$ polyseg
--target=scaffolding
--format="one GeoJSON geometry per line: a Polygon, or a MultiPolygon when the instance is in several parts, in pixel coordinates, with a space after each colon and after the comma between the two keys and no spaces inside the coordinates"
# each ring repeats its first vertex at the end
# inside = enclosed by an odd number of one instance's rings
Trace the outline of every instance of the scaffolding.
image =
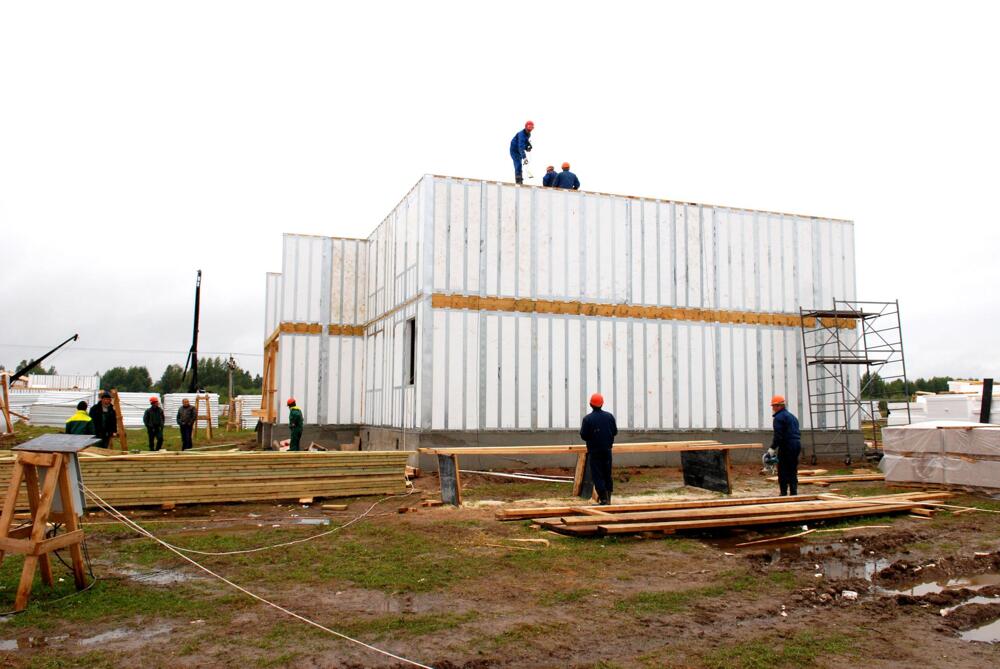
{"type": "Polygon", "coordinates": [[[833,299],[833,309],[800,309],[801,330],[806,376],[806,385],[810,418],[811,462],[817,464],[817,442],[822,442],[836,450],[838,443],[843,445],[846,464],[851,464],[850,442],[852,433],[865,430],[866,424],[871,424],[873,450],[877,451],[881,426],[886,423],[879,404],[889,402],[888,385],[901,378],[908,424],[910,420],[909,386],[907,378],[898,300],[887,302],[833,299]]]}

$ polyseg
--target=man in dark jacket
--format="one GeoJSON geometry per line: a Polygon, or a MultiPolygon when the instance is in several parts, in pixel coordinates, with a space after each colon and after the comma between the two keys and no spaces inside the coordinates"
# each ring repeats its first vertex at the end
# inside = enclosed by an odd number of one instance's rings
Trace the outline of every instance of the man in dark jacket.
{"type": "Polygon", "coordinates": [[[287,403],[289,411],[290,442],[289,451],[300,451],[300,443],[303,431],[304,421],[303,415],[294,398],[288,398],[287,403]]]}
{"type": "Polygon", "coordinates": [[[546,172],[543,178],[542,183],[543,187],[551,187],[554,185],[557,175],[554,170],[554,166],[546,166],[546,172]]]}
{"type": "Polygon", "coordinates": [[[95,436],[101,440],[100,446],[108,449],[111,438],[117,436],[117,415],[112,403],[112,398],[110,392],[106,391],[102,391],[99,403],[90,409],[89,415],[93,422],[95,436]]]}
{"type": "Polygon", "coordinates": [[[77,406],[77,411],[66,421],[65,434],[88,435],[94,435],[94,424],[92,419],[87,412],[87,403],[84,401],[80,401],[77,406]]]}
{"type": "Polygon", "coordinates": [[[773,414],[773,439],[771,448],[776,452],[778,460],[778,475],[780,492],[780,496],[797,495],[797,471],[801,448],[799,423],[796,417],[786,409],[784,396],[776,395],[771,399],[771,407],[773,414]]]}
{"type": "Polygon", "coordinates": [[[580,436],[587,444],[587,460],[589,464],[592,478],[601,506],[610,504],[613,485],[612,478],[612,450],[614,439],[618,432],[614,416],[602,409],[604,402],[603,396],[599,393],[594,393],[590,399],[591,413],[584,417],[581,425],[580,436]]]}
{"type": "Polygon", "coordinates": [[[164,436],[165,415],[163,410],[159,405],[159,401],[157,397],[151,397],[149,401],[151,406],[145,410],[143,417],[143,422],[147,431],[149,447],[149,451],[157,451],[161,449],[163,445],[164,436]]]}
{"type": "Polygon", "coordinates": [[[535,125],[530,120],[526,122],[524,129],[515,134],[510,143],[510,155],[514,163],[515,177],[516,184],[523,184],[522,165],[526,165],[528,161],[526,153],[531,151],[532,147],[530,141],[530,136],[535,125]]]}
{"type": "Polygon", "coordinates": [[[580,188],[580,182],[576,175],[570,171],[570,165],[567,161],[562,164],[562,171],[555,178],[553,186],[559,188],[577,190],[580,188]]]}
{"type": "Polygon", "coordinates": [[[182,405],[178,410],[176,417],[176,421],[180,428],[182,443],[182,450],[187,450],[193,448],[193,441],[192,436],[197,416],[195,408],[191,406],[189,400],[186,398],[182,400],[182,405]]]}

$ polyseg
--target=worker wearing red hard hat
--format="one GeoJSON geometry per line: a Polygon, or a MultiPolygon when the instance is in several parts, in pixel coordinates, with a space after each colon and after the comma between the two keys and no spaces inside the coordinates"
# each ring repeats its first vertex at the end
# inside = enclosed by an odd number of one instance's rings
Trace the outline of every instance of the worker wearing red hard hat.
{"type": "Polygon", "coordinates": [[[576,175],[570,171],[570,163],[566,162],[562,162],[562,171],[556,177],[554,181],[553,186],[557,188],[577,190],[580,188],[580,182],[576,175]]]}
{"type": "Polygon", "coordinates": [[[799,423],[796,417],[787,410],[784,396],[776,395],[771,398],[771,408],[773,415],[773,438],[770,450],[774,450],[777,461],[780,496],[797,495],[797,472],[801,448],[799,423]]]}
{"type": "Polygon", "coordinates": [[[163,447],[164,435],[165,415],[163,410],[160,406],[158,397],[153,396],[149,400],[150,406],[145,411],[143,417],[143,423],[147,431],[149,451],[158,451],[163,447]]]}
{"type": "Polygon", "coordinates": [[[546,167],[546,172],[543,177],[542,186],[545,187],[550,187],[554,186],[554,183],[557,176],[554,166],[550,165],[546,167]]]}
{"type": "Polygon", "coordinates": [[[524,128],[514,135],[510,143],[510,155],[514,163],[515,181],[518,184],[523,184],[522,165],[528,165],[528,159],[526,154],[532,150],[532,146],[530,140],[531,133],[534,128],[534,123],[530,120],[525,123],[524,128]]]}
{"type": "Polygon", "coordinates": [[[303,415],[301,409],[298,407],[294,398],[289,398],[286,403],[289,411],[290,444],[289,451],[300,451],[300,443],[303,431],[304,423],[303,415]]]}
{"type": "Polygon", "coordinates": [[[613,485],[612,476],[612,447],[618,431],[614,415],[603,410],[604,398],[600,393],[594,393],[590,399],[591,413],[584,417],[581,425],[580,436],[587,444],[587,463],[600,505],[610,505],[613,485]]]}

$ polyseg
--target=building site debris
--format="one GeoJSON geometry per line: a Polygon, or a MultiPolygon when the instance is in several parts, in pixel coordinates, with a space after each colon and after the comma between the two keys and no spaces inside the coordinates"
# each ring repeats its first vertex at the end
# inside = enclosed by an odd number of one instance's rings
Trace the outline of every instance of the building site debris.
{"type": "MultiPolygon", "coordinates": [[[[798,477],[798,483],[823,487],[829,486],[831,483],[854,482],[879,481],[885,480],[885,475],[877,473],[869,474],[832,475],[810,476],[798,477]]],[[[766,478],[770,481],[778,481],[778,476],[766,478]]]]}
{"type": "Polygon", "coordinates": [[[528,509],[505,509],[497,513],[498,520],[533,519],[542,527],[559,533],[577,536],[619,534],[637,534],[645,532],[671,533],[687,530],[744,527],[798,523],[813,523],[817,521],[912,511],[927,506],[926,502],[947,499],[952,495],[946,492],[929,493],[915,492],[894,494],[865,498],[849,498],[829,495],[823,496],[770,497],[609,505],[600,507],[596,516],[592,507],[540,507],[528,509]]]}
{"type": "MultiPolygon", "coordinates": [[[[166,502],[180,504],[314,498],[400,493],[405,491],[404,467],[409,453],[393,451],[276,453],[272,452],[190,453],[161,451],[147,454],[80,458],[80,464],[84,480],[103,499],[117,507],[158,506],[166,502]]],[[[0,459],[0,478],[9,477],[14,466],[13,457],[0,459]]],[[[27,509],[27,498],[22,494],[18,499],[17,509],[27,509]]]]}

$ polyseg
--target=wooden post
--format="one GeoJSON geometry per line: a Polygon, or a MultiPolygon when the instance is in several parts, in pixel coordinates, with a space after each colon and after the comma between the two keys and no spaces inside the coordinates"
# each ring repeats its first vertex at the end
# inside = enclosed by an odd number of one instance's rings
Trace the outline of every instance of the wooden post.
{"type": "Polygon", "coordinates": [[[241,425],[242,409],[242,404],[243,400],[237,400],[231,397],[229,404],[229,414],[226,425],[226,430],[240,429],[241,425]]]}
{"type": "Polygon", "coordinates": [[[0,433],[0,437],[6,437],[14,435],[12,421],[9,409],[9,374],[3,371],[0,375],[0,392],[2,392],[2,397],[0,397],[0,410],[2,410],[2,414],[5,421],[5,428],[4,432],[0,433]]]}
{"type": "Polygon", "coordinates": [[[110,392],[112,396],[113,404],[116,414],[116,430],[121,451],[128,452],[127,441],[127,435],[125,430],[120,400],[117,389],[111,389],[110,392]]]}
{"type": "Polygon", "coordinates": [[[197,432],[197,425],[200,420],[206,420],[206,439],[210,441],[213,439],[213,431],[211,409],[209,395],[199,393],[196,397],[196,420],[193,432],[197,432]],[[203,401],[205,405],[205,413],[202,415],[200,407],[203,401]]]}

